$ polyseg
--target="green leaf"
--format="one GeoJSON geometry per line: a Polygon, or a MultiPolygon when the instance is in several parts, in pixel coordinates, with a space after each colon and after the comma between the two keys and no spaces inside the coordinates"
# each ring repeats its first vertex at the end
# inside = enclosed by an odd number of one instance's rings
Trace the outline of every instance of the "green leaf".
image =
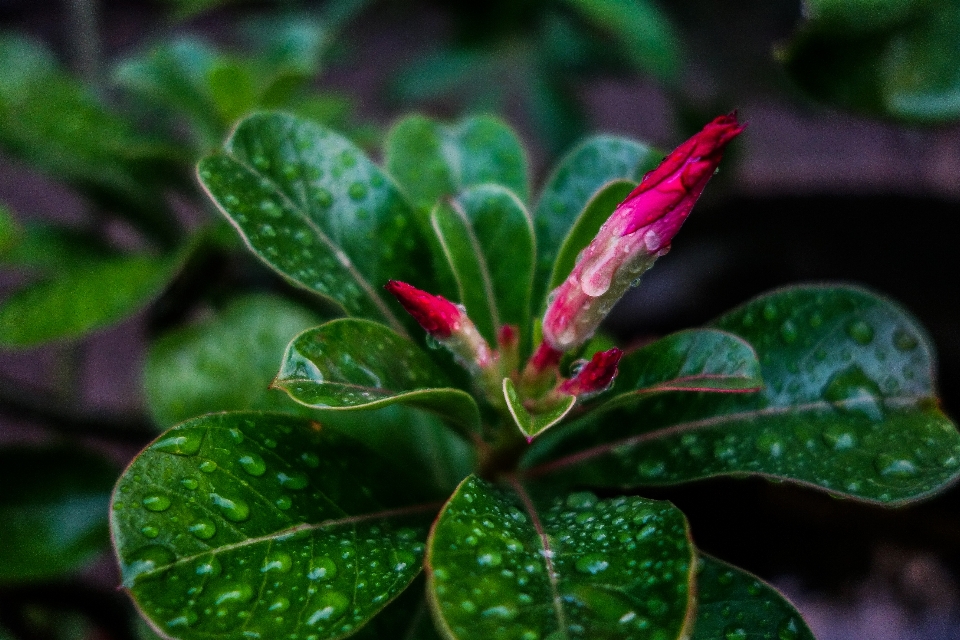
{"type": "Polygon", "coordinates": [[[692,640],[716,640],[720,638],[732,638],[738,640],[761,640],[771,638],[783,640],[815,640],[814,636],[794,607],[775,589],[749,573],[712,557],[701,554],[698,562],[697,579],[697,613],[692,640]]]}
{"type": "Polygon", "coordinates": [[[419,283],[425,278],[418,275],[417,265],[430,263],[419,253],[423,250],[413,213],[389,178],[348,140],[312,122],[281,114],[257,114],[242,120],[220,153],[202,159],[197,170],[204,187],[256,255],[271,267],[294,282],[341,305],[349,314],[379,318],[402,332],[404,328],[379,290],[390,278],[419,283]]]}
{"type": "Polygon", "coordinates": [[[548,284],[548,290],[551,291],[559,287],[572,271],[581,252],[594,238],[603,224],[610,216],[616,208],[636,187],[636,183],[630,180],[614,180],[597,191],[587,203],[565,238],[556,256],[548,284]]]}
{"type": "Polygon", "coordinates": [[[329,410],[374,409],[398,403],[433,411],[470,431],[479,429],[480,416],[476,403],[468,393],[452,387],[443,373],[418,346],[378,323],[356,319],[339,319],[301,333],[288,346],[273,386],[285,390],[295,401],[310,407],[329,410]]]}
{"type": "Polygon", "coordinates": [[[625,355],[618,364],[619,373],[615,381],[614,396],[601,406],[605,409],[621,406],[650,394],[672,391],[735,392],[757,392],[763,385],[760,364],[752,347],[744,340],[730,333],[713,329],[695,329],[678,332],[625,355]]]}
{"type": "Polygon", "coordinates": [[[599,500],[590,493],[574,493],[536,506],[519,483],[503,490],[473,476],[466,479],[441,512],[428,541],[427,562],[428,593],[444,636],[460,640],[511,637],[566,638],[572,636],[595,638],[631,637],[656,631],[663,638],[680,638],[690,631],[694,605],[692,583],[695,558],[683,515],[671,504],[636,497],[599,500]]]}
{"type": "Polygon", "coordinates": [[[652,74],[662,81],[674,81],[680,72],[680,48],[678,38],[673,27],[665,15],[650,0],[567,0],[566,3],[578,11],[589,21],[614,38],[610,45],[622,50],[623,56],[641,71],[652,74]]]}
{"type": "Polygon", "coordinates": [[[530,318],[530,296],[533,276],[534,244],[532,225],[526,209],[511,191],[496,185],[483,185],[465,190],[452,202],[438,204],[431,216],[431,221],[452,269],[460,292],[460,301],[480,332],[491,343],[495,345],[499,328],[506,324],[516,325],[524,333],[530,318]]]}
{"type": "Polygon", "coordinates": [[[59,272],[84,269],[95,265],[104,259],[116,254],[99,237],[66,227],[32,221],[27,221],[19,231],[17,241],[2,258],[2,262],[26,270],[36,270],[42,274],[54,276],[59,272]]]}
{"type": "Polygon", "coordinates": [[[73,339],[123,319],[142,308],[162,291],[182,263],[184,255],[157,257],[140,255],[111,257],[89,264],[78,264],[73,268],[66,266],[51,278],[30,284],[14,293],[0,304],[0,347],[29,347],[53,340],[73,339]]]}
{"type": "Polygon", "coordinates": [[[23,231],[6,207],[0,204],[0,259],[5,258],[12,247],[19,243],[23,231]]]}
{"type": "Polygon", "coordinates": [[[117,470],[102,458],[74,447],[50,447],[36,448],[13,446],[0,451],[0,506],[0,584],[27,582],[53,578],[76,571],[108,547],[107,508],[111,486],[116,478],[117,470]]]}
{"type": "Polygon", "coordinates": [[[268,388],[276,372],[281,353],[298,333],[319,323],[318,316],[278,296],[250,295],[233,301],[217,315],[194,325],[175,329],[161,336],[149,348],[143,374],[145,397],[148,409],[158,424],[167,427],[191,417],[214,411],[256,409],[308,414],[279,391],[268,388]]]}
{"type": "Polygon", "coordinates": [[[922,329],[898,305],[857,288],[805,286],[780,290],[753,300],[715,321],[714,327],[738,335],[753,345],[761,363],[764,390],[750,394],[659,394],[641,399],[628,410],[608,412],[545,439],[530,461],[554,458],[530,473],[552,473],[569,481],[602,486],[664,485],[724,474],[753,474],[789,480],[824,489],[831,493],[883,504],[899,504],[934,493],[953,481],[960,471],[960,434],[938,407],[933,384],[933,353],[922,329]]]}
{"type": "Polygon", "coordinates": [[[818,28],[839,35],[859,34],[894,29],[902,25],[924,6],[926,0],[804,0],[804,17],[809,21],[817,24],[818,28]]]}
{"type": "Polygon", "coordinates": [[[413,115],[400,120],[388,133],[385,148],[385,165],[392,176],[397,180],[416,207],[429,212],[440,198],[456,196],[460,191],[472,186],[490,183],[500,185],[512,191],[525,203],[529,198],[526,155],[520,142],[513,131],[499,119],[491,116],[480,116],[463,119],[455,125],[447,126],[423,116],[413,115]]]}
{"type": "Polygon", "coordinates": [[[576,401],[576,396],[562,396],[544,406],[539,406],[532,410],[528,410],[524,405],[511,379],[503,378],[503,391],[507,406],[517,426],[529,442],[545,430],[561,421],[572,409],[576,401]]]}
{"type": "Polygon", "coordinates": [[[187,640],[219,635],[286,637],[290,634],[310,634],[320,638],[339,638],[364,624],[406,588],[420,570],[427,528],[438,507],[425,492],[356,442],[291,416],[250,413],[225,413],[191,420],[165,433],[135,459],[116,486],[110,523],[124,583],[142,611],[162,632],[187,640]]]}
{"type": "Polygon", "coordinates": [[[533,300],[540,300],[546,293],[546,286],[561,245],[583,210],[598,191],[611,181],[625,179],[639,182],[644,174],[655,167],[662,157],[660,153],[642,143],[625,138],[610,136],[597,136],[587,140],[565,156],[549,178],[536,207],[534,218],[537,253],[537,265],[533,300]]]}

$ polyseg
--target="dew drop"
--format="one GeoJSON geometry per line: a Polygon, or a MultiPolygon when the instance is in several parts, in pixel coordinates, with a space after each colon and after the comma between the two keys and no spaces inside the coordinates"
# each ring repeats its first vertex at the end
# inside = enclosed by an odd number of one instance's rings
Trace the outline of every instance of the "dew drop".
{"type": "Polygon", "coordinates": [[[190,456],[197,454],[201,446],[203,437],[203,432],[198,430],[187,431],[179,432],[174,435],[170,435],[155,442],[150,448],[151,450],[175,455],[190,456]]]}
{"type": "Polygon", "coordinates": [[[367,194],[367,186],[359,182],[353,182],[348,188],[348,194],[350,198],[356,201],[359,201],[365,198],[367,194]]]}
{"type": "Polygon", "coordinates": [[[502,562],[502,556],[499,552],[490,550],[492,551],[483,551],[477,554],[477,562],[480,566],[491,567],[499,566],[502,562]]]}
{"type": "Polygon", "coordinates": [[[887,453],[881,453],[876,458],[874,462],[875,467],[880,474],[887,477],[900,478],[911,478],[917,475],[918,470],[915,464],[910,460],[892,455],[887,453]]]}
{"type": "Polygon", "coordinates": [[[207,540],[213,537],[216,533],[216,527],[215,523],[207,519],[200,519],[193,523],[188,527],[188,531],[197,538],[203,540],[207,540]]]}
{"type": "Polygon", "coordinates": [[[797,328],[794,322],[788,319],[789,320],[784,321],[780,328],[780,333],[781,337],[786,344],[792,344],[797,340],[799,333],[797,328]]]}
{"type": "Polygon", "coordinates": [[[316,468],[319,466],[320,460],[318,455],[312,452],[306,452],[301,455],[301,458],[305,465],[312,468],[316,468]]]}
{"type": "Polygon", "coordinates": [[[503,620],[511,620],[517,617],[518,613],[517,608],[510,605],[496,605],[488,608],[481,612],[481,616],[487,618],[493,618],[503,620]]]}
{"type": "Polygon", "coordinates": [[[239,499],[235,500],[224,497],[216,493],[210,493],[210,501],[217,507],[225,518],[234,522],[239,522],[247,520],[250,515],[250,510],[248,505],[239,499]]]}
{"type": "Polygon", "coordinates": [[[313,198],[316,204],[325,209],[330,207],[333,202],[333,196],[326,188],[318,187],[315,191],[313,198]]]}
{"type": "Polygon", "coordinates": [[[185,478],[181,480],[181,485],[185,488],[189,490],[195,490],[199,487],[199,482],[193,478],[185,478]]]}
{"type": "Polygon", "coordinates": [[[569,495],[566,500],[566,505],[568,508],[580,511],[593,508],[597,503],[598,499],[596,495],[590,492],[576,492],[569,495]]]}
{"type": "Polygon", "coordinates": [[[778,314],[778,310],[776,306],[773,302],[767,302],[764,306],[762,310],[763,317],[767,320],[774,320],[778,314]]]}
{"type": "Polygon", "coordinates": [[[251,452],[241,456],[238,461],[242,469],[247,473],[256,477],[262,476],[266,470],[266,464],[262,457],[255,453],[251,452]]]}
{"type": "Polygon", "coordinates": [[[281,496],[276,499],[275,503],[278,509],[283,510],[289,510],[292,505],[292,499],[288,496],[281,496]]]}
{"type": "Polygon", "coordinates": [[[738,625],[730,625],[724,631],[724,636],[725,640],[747,640],[748,636],[747,631],[742,627],[738,625]]]}
{"type": "Polygon", "coordinates": [[[222,571],[222,567],[219,561],[216,557],[211,556],[209,559],[202,561],[196,565],[195,570],[196,575],[207,576],[213,578],[218,577],[222,571]]]}
{"type": "Polygon", "coordinates": [[[585,555],[579,558],[575,563],[575,568],[582,573],[595,575],[605,570],[609,567],[609,562],[600,554],[593,553],[585,555]]]}
{"type": "Polygon", "coordinates": [[[154,526],[148,525],[141,528],[141,534],[150,539],[158,537],[159,533],[159,529],[154,526]]]}
{"type": "Polygon", "coordinates": [[[782,620],[778,627],[778,636],[779,640],[796,640],[800,634],[800,630],[797,621],[792,615],[782,620]]]}
{"type": "Polygon", "coordinates": [[[822,434],[824,442],[834,450],[839,451],[852,449],[857,443],[855,435],[841,424],[831,424],[825,428],[822,434]]]}
{"type": "Polygon", "coordinates": [[[865,346],[871,343],[874,337],[874,330],[869,324],[862,320],[857,320],[850,323],[846,326],[846,331],[849,337],[859,344],[865,346]]]}
{"type": "Polygon", "coordinates": [[[286,598],[280,597],[273,601],[268,608],[269,611],[276,613],[282,612],[287,610],[290,606],[290,601],[286,598]]]}
{"type": "Polygon", "coordinates": [[[300,472],[292,471],[288,474],[283,472],[277,473],[277,479],[282,487],[293,490],[300,490],[306,488],[308,484],[308,480],[306,475],[300,472]]]}
{"type": "Polygon", "coordinates": [[[876,382],[867,376],[859,366],[853,365],[836,373],[828,382],[823,391],[823,398],[840,411],[862,415],[874,421],[879,421],[883,419],[882,395],[876,382]]]}
{"type": "Polygon", "coordinates": [[[323,557],[315,558],[311,563],[311,567],[307,575],[308,579],[316,581],[321,580],[331,580],[337,575],[338,571],[337,564],[330,558],[323,557]]]}
{"type": "Polygon", "coordinates": [[[215,471],[218,467],[217,463],[211,460],[207,460],[198,465],[201,472],[207,473],[211,473],[215,471]]]}
{"type": "Polygon", "coordinates": [[[161,495],[147,496],[142,500],[142,504],[147,510],[155,512],[162,512],[166,510],[170,507],[171,503],[170,499],[168,497],[161,495]]]}
{"type": "Polygon", "coordinates": [[[192,626],[198,622],[198,615],[192,611],[188,611],[166,622],[166,626],[171,628],[192,626]]]}
{"type": "Polygon", "coordinates": [[[306,623],[311,626],[316,626],[320,623],[339,619],[346,611],[350,603],[350,599],[342,593],[335,591],[329,591],[323,593],[318,596],[317,601],[318,608],[309,616],[306,623]]]}
{"type": "Polygon", "coordinates": [[[218,605],[249,602],[253,595],[253,590],[250,585],[243,583],[230,585],[218,591],[215,597],[214,603],[218,605]]]}
{"type": "Polygon", "coordinates": [[[289,572],[292,566],[292,562],[291,558],[288,554],[279,552],[270,554],[265,558],[263,566],[261,568],[261,572],[265,573],[270,572],[277,572],[284,573],[289,572]]]}
{"type": "Polygon", "coordinates": [[[172,550],[162,545],[151,544],[141,548],[132,553],[123,565],[123,573],[125,584],[130,584],[139,576],[145,573],[154,571],[173,562],[177,556],[172,550]]]}
{"type": "Polygon", "coordinates": [[[919,343],[917,338],[912,334],[903,328],[899,328],[894,332],[893,339],[894,346],[898,351],[905,352],[911,351],[917,347],[919,343]]]}

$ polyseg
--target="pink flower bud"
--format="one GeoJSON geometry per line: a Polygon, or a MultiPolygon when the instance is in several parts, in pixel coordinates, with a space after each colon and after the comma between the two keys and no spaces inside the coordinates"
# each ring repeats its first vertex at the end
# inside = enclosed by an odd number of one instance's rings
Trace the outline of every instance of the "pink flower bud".
{"type": "Polygon", "coordinates": [[[657,257],[664,254],[719,164],[724,147],[744,129],[733,114],[718,117],[672,152],[657,168],[645,175],[641,183],[614,211],[591,242],[582,252],[574,269],[563,283],[551,293],[551,301],[544,317],[543,334],[545,343],[562,352],[576,348],[589,339],[605,316],[636,279],[652,266],[657,257]]]}
{"type": "Polygon", "coordinates": [[[391,280],[383,287],[396,297],[400,303],[429,334],[437,338],[446,338],[459,329],[464,313],[458,307],[441,296],[431,294],[400,281],[391,280]]]}
{"type": "Polygon", "coordinates": [[[616,347],[607,351],[595,353],[592,358],[574,377],[564,381],[559,387],[559,391],[568,395],[581,396],[594,394],[607,389],[618,373],[617,366],[624,352],[616,347]]]}

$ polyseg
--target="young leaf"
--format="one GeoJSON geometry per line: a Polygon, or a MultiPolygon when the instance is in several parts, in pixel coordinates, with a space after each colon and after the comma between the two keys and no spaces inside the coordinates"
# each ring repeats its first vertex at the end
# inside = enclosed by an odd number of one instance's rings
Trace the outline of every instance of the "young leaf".
{"type": "Polygon", "coordinates": [[[616,379],[612,397],[601,405],[605,410],[621,406],[646,395],[670,391],[739,392],[757,392],[763,385],[760,364],[752,347],[744,340],[730,333],[713,329],[695,329],[678,332],[625,355],[618,364],[619,373],[616,379]]]}
{"type": "Polygon", "coordinates": [[[429,595],[444,636],[456,640],[486,640],[493,637],[586,638],[643,637],[655,629],[665,640],[685,637],[692,622],[694,554],[683,515],[670,504],[636,497],[599,500],[590,493],[573,493],[539,509],[519,483],[504,490],[472,476],[463,482],[442,511],[429,538],[426,564],[429,595]]]}
{"type": "Polygon", "coordinates": [[[144,368],[144,389],[147,406],[158,425],[167,427],[194,416],[215,411],[255,409],[305,414],[309,411],[290,401],[282,392],[268,388],[276,372],[280,355],[294,336],[321,321],[316,315],[278,296],[250,295],[233,301],[215,317],[195,325],[178,328],[163,335],[150,346],[144,368]]]}
{"type": "Polygon", "coordinates": [[[81,567],[108,547],[107,512],[110,490],[118,471],[100,456],[66,447],[27,448],[17,445],[0,451],[0,513],[0,585],[48,579],[62,576],[81,567]]]}
{"type": "Polygon", "coordinates": [[[603,224],[610,216],[614,210],[637,186],[635,182],[628,180],[615,180],[600,188],[587,203],[565,237],[554,262],[548,285],[549,292],[561,285],[576,265],[577,258],[581,252],[594,238],[603,224]]]}
{"type": "Polygon", "coordinates": [[[125,318],[140,309],[160,293],[181,265],[186,252],[178,256],[154,257],[145,255],[112,257],[89,264],[78,263],[74,268],[66,266],[52,278],[28,285],[13,294],[0,304],[0,347],[29,347],[49,341],[76,338],[125,318]]]}
{"type": "Polygon", "coordinates": [[[655,167],[662,157],[661,153],[641,143],[625,138],[610,136],[596,136],[587,140],[564,157],[549,179],[536,206],[534,218],[537,253],[537,264],[533,299],[537,301],[545,294],[548,280],[562,242],[581,213],[600,188],[613,180],[628,179],[638,183],[644,174],[655,167]]]}
{"type": "Polygon", "coordinates": [[[431,410],[472,432],[479,428],[479,410],[469,393],[451,387],[450,382],[425,353],[410,341],[378,323],[356,319],[339,319],[306,331],[296,337],[287,348],[273,386],[284,390],[297,402],[314,408],[331,410],[374,409],[397,403],[431,410]]]}
{"type": "Polygon", "coordinates": [[[221,151],[202,160],[197,168],[203,185],[255,254],[277,271],[298,284],[340,304],[349,314],[374,317],[403,332],[403,326],[379,289],[390,278],[419,283],[425,278],[417,275],[417,265],[430,263],[419,254],[422,244],[414,215],[391,180],[348,140],[312,122],[281,114],[257,114],[242,120],[221,151]]]}
{"type": "Polygon", "coordinates": [[[525,203],[529,198],[526,156],[522,146],[513,131],[499,119],[489,116],[471,117],[449,127],[423,116],[412,115],[398,122],[389,132],[385,146],[385,164],[389,172],[400,184],[416,207],[429,212],[441,197],[456,195],[465,188],[487,183],[498,184],[513,192],[525,203]]]}
{"type": "Polygon", "coordinates": [[[460,292],[460,301],[466,308],[468,315],[488,342],[495,345],[501,325],[511,324],[525,329],[529,321],[534,252],[532,227],[526,209],[511,191],[495,185],[484,185],[466,189],[451,203],[439,203],[431,215],[431,222],[452,269],[460,292]]]}
{"type": "Polygon", "coordinates": [[[438,508],[412,479],[402,479],[391,466],[354,441],[292,416],[251,413],[224,413],[193,419],[165,433],[136,458],[116,485],[110,522],[124,583],[142,611],[162,633],[188,640],[220,635],[286,637],[291,634],[315,635],[319,639],[344,637],[365,623],[405,589],[420,570],[427,526],[438,508]]]}
{"type": "Polygon", "coordinates": [[[537,436],[545,430],[561,421],[570,411],[576,402],[576,397],[571,395],[564,396],[545,407],[539,407],[531,412],[524,406],[514,385],[510,378],[503,378],[503,391],[507,406],[517,426],[528,441],[537,436]]]}
{"type": "Polygon", "coordinates": [[[954,480],[960,472],[960,434],[938,407],[934,389],[932,349],[920,327],[899,306],[863,290],[847,287],[804,286],[780,290],[754,300],[718,319],[713,326],[744,338],[757,350],[765,386],[761,392],[738,394],[660,394],[640,400],[627,410],[605,413],[544,440],[529,461],[554,459],[530,471],[534,474],[550,473],[574,482],[611,486],[676,483],[723,474],[755,474],[795,481],[841,495],[884,504],[898,504],[928,495],[954,480]]]}
{"type": "Polygon", "coordinates": [[[720,638],[734,638],[738,640],[759,640],[763,638],[778,638],[782,640],[815,640],[814,636],[794,607],[775,589],[747,572],[707,555],[701,554],[698,562],[697,577],[697,611],[692,640],[716,640],[720,638]]]}

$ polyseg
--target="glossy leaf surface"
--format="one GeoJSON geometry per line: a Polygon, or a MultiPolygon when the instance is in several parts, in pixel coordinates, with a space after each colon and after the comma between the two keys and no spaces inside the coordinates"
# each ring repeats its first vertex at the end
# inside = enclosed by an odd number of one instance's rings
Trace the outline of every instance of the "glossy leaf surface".
{"type": "Polygon", "coordinates": [[[27,347],[54,340],[75,338],[123,319],[140,309],[161,292],[181,263],[180,257],[121,256],[104,259],[91,264],[78,264],[73,268],[66,267],[51,278],[30,284],[17,291],[0,303],[0,346],[27,347]]]}
{"type": "Polygon", "coordinates": [[[428,593],[446,637],[462,640],[501,637],[556,637],[677,638],[689,631],[693,605],[691,574],[695,562],[683,515],[670,504],[635,497],[600,500],[591,493],[574,493],[536,506],[521,485],[501,489],[473,476],[466,479],[444,508],[431,533],[427,555],[428,593]]]}
{"type": "Polygon", "coordinates": [[[896,504],[929,494],[954,480],[960,470],[960,433],[939,409],[934,392],[931,347],[916,321],[893,303],[857,288],[809,286],[781,290],[756,299],[720,318],[713,326],[740,336],[754,346],[761,362],[764,391],[740,394],[661,394],[644,399],[627,410],[603,414],[598,420],[566,429],[559,439],[545,438],[538,456],[556,458],[532,472],[560,474],[572,481],[608,486],[623,486],[668,484],[723,474],[757,474],[791,480],[871,502],[896,504]]]}
{"type": "Polygon", "coordinates": [[[429,212],[441,198],[456,196],[460,191],[469,187],[488,183],[500,185],[512,191],[523,201],[527,201],[529,194],[526,155],[516,135],[502,120],[489,116],[470,117],[450,127],[420,115],[414,115],[403,119],[394,126],[388,135],[385,147],[385,163],[389,172],[400,184],[416,207],[429,212]]]}
{"type": "Polygon", "coordinates": [[[760,364],[752,347],[744,340],[730,333],[713,329],[682,330],[635,351],[626,354],[618,364],[619,372],[604,408],[619,406],[648,394],[672,391],[745,392],[758,391],[763,385],[760,364]]]}
{"type": "Polygon", "coordinates": [[[533,232],[529,217],[523,205],[512,192],[495,185],[484,185],[465,190],[452,202],[439,204],[431,215],[431,221],[457,282],[461,302],[466,308],[467,314],[490,344],[495,344],[499,327],[509,324],[525,329],[529,320],[534,258],[533,232]]]}
{"type": "Polygon", "coordinates": [[[508,408],[517,426],[525,437],[530,440],[563,419],[571,411],[577,399],[573,396],[565,396],[545,406],[530,410],[525,407],[511,379],[506,377],[503,381],[504,397],[508,408]]]}
{"type": "Polygon", "coordinates": [[[564,157],[545,185],[535,210],[534,221],[537,251],[537,263],[534,300],[539,300],[539,295],[544,294],[554,263],[564,239],[583,210],[601,187],[614,180],[627,179],[639,183],[643,175],[657,165],[662,157],[660,153],[637,141],[613,136],[596,136],[581,144],[564,157]]]}
{"type": "Polygon", "coordinates": [[[144,389],[148,409],[157,423],[165,427],[198,415],[216,411],[254,409],[283,411],[289,413],[307,413],[281,391],[268,389],[275,375],[284,349],[297,334],[320,323],[318,316],[280,297],[264,295],[254,295],[235,300],[215,316],[194,325],[175,329],[162,336],[150,346],[144,368],[144,389]]]}
{"type": "Polygon", "coordinates": [[[697,613],[692,640],[715,640],[721,638],[733,638],[737,640],[765,640],[775,638],[782,640],[816,640],[798,612],[777,590],[745,571],[706,555],[701,555],[698,562],[697,579],[697,613]]]}
{"type": "Polygon", "coordinates": [[[575,266],[579,254],[594,238],[603,224],[618,206],[629,194],[636,187],[636,183],[630,180],[615,180],[604,186],[590,199],[564,239],[552,268],[547,290],[551,291],[563,283],[575,266]]]}
{"type": "Polygon", "coordinates": [[[307,633],[318,638],[338,638],[360,627],[407,587],[420,570],[427,527],[438,507],[428,504],[431,498],[358,443],[291,416],[251,413],[225,413],[196,418],[166,432],[135,459],[119,482],[114,494],[111,524],[124,582],[142,611],[163,632],[186,640],[226,634],[281,637],[307,633]]]}
{"type": "Polygon", "coordinates": [[[297,402],[321,410],[374,409],[397,403],[431,410],[471,430],[479,428],[479,415],[476,403],[468,393],[451,387],[445,376],[420,348],[379,323],[356,319],[339,319],[303,332],[292,341],[284,354],[280,370],[273,385],[284,390],[297,402]]]}
{"type": "Polygon", "coordinates": [[[0,505],[0,584],[27,582],[60,577],[81,567],[108,547],[107,516],[110,491],[118,470],[99,456],[65,447],[30,448],[17,446],[0,450],[0,505]]]}
{"type": "Polygon", "coordinates": [[[375,318],[403,330],[392,308],[387,305],[380,288],[390,279],[417,281],[419,235],[409,207],[391,180],[348,140],[312,122],[281,114],[256,114],[242,121],[220,152],[201,161],[198,170],[201,181],[223,212],[240,232],[248,246],[270,266],[293,281],[340,304],[350,314],[375,318]]]}

